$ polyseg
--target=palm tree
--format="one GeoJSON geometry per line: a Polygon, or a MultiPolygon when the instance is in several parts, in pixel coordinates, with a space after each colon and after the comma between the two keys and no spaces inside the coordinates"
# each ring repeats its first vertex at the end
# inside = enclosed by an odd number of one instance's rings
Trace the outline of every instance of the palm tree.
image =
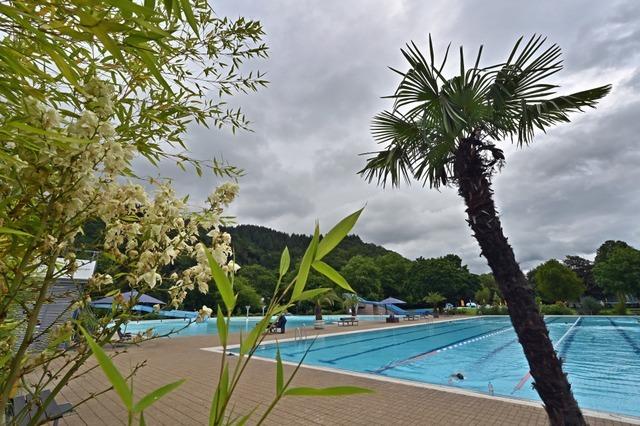
{"type": "Polygon", "coordinates": [[[345,309],[349,310],[353,309],[353,315],[357,317],[357,312],[359,304],[359,300],[357,295],[352,293],[347,293],[343,294],[343,299],[342,304],[345,309]]]}
{"type": "Polygon", "coordinates": [[[439,311],[438,305],[445,300],[445,297],[440,294],[441,293],[435,292],[431,292],[427,294],[427,296],[422,300],[434,307],[434,318],[437,318],[439,316],[438,309],[439,311]]]}
{"type": "Polygon", "coordinates": [[[315,304],[314,312],[316,321],[323,321],[322,312],[322,307],[327,305],[332,307],[336,301],[341,301],[340,297],[336,294],[334,290],[329,291],[321,294],[317,296],[312,299],[315,304]]]}
{"type": "Polygon", "coordinates": [[[446,79],[443,72],[449,50],[440,66],[435,63],[432,42],[429,38],[429,61],[412,42],[402,53],[411,66],[406,73],[393,70],[402,75],[402,80],[392,98],[394,102],[393,110],[380,113],[373,119],[372,132],[377,142],[386,146],[380,151],[371,153],[361,174],[367,179],[383,185],[389,182],[394,186],[413,178],[436,189],[443,185],[455,185],[466,204],[467,220],[496,279],[508,307],[512,322],[529,364],[535,387],[544,403],[552,425],[586,424],[549,337],[547,328],[537,309],[533,291],[516,261],[514,253],[503,232],[492,196],[491,176],[504,164],[505,155],[494,143],[511,139],[520,147],[532,143],[535,130],[545,130],[555,124],[569,121],[568,113],[592,107],[611,90],[609,85],[599,87],[565,96],[553,96],[556,86],[542,81],[562,69],[560,48],[554,44],[545,48],[546,38],[534,36],[523,45],[521,37],[504,63],[480,69],[481,46],[472,69],[465,68],[463,51],[460,47],[460,74],[446,79]]]}

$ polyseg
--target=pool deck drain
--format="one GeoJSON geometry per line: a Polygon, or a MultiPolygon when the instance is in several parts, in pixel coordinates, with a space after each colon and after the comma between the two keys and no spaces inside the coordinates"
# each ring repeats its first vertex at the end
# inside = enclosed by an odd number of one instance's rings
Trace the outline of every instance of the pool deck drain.
{"type": "MultiPolygon", "coordinates": [[[[295,386],[329,386],[352,385],[373,389],[375,394],[332,398],[285,398],[276,408],[265,425],[401,425],[412,424],[483,425],[548,425],[545,413],[538,402],[518,401],[434,385],[421,384],[357,373],[348,373],[320,367],[303,367],[294,381],[295,386]]],[[[138,398],[158,387],[181,378],[186,378],[188,382],[145,411],[145,417],[148,425],[206,425],[221,355],[213,350],[200,350],[220,345],[216,335],[153,340],[138,347],[130,347],[127,352],[115,358],[115,362],[123,372],[129,371],[135,364],[146,360],[146,366],[135,375],[134,390],[138,398]]],[[[264,411],[275,392],[276,367],[272,360],[257,360],[249,365],[232,402],[236,413],[246,413],[258,406],[257,415],[264,411]]],[[[110,391],[80,406],[60,423],[68,425],[115,425],[126,424],[126,413],[116,394],[110,391]]],[[[65,387],[58,400],[73,403],[108,386],[101,370],[95,369],[65,387]]],[[[611,425],[640,424],[639,420],[585,411],[586,415],[595,414],[588,419],[590,425],[611,425]]],[[[361,322],[356,331],[399,326],[377,322],[361,322]]],[[[279,342],[294,338],[294,329],[278,337],[279,342]]],[[[331,325],[318,334],[329,334],[344,328],[331,325]]],[[[285,374],[290,374],[294,368],[290,365],[285,365],[285,374]]],[[[230,338],[232,343],[238,343],[238,335],[230,338]]]]}

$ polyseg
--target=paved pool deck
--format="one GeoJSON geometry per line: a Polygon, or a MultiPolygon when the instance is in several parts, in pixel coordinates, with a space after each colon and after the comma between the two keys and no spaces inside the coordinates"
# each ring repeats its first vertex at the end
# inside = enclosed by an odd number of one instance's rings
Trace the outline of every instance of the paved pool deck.
{"type": "MultiPolygon", "coordinates": [[[[447,391],[427,386],[416,386],[396,381],[384,381],[371,378],[302,367],[293,382],[294,386],[313,386],[320,387],[350,385],[365,387],[374,390],[373,394],[336,397],[287,397],[280,402],[265,423],[269,425],[473,425],[548,425],[544,409],[537,404],[522,404],[499,398],[447,391]]],[[[148,425],[206,425],[215,383],[218,377],[221,353],[201,349],[219,346],[218,336],[211,335],[152,340],[137,346],[120,346],[115,349],[127,351],[114,359],[123,373],[130,371],[137,364],[145,361],[145,366],[138,371],[134,380],[134,392],[137,398],[164,384],[183,378],[187,379],[185,384],[156,403],[144,413],[148,425]]],[[[276,366],[274,362],[256,359],[249,365],[233,399],[234,413],[245,414],[257,407],[255,419],[265,410],[275,393],[276,366]]],[[[65,417],[60,423],[67,425],[126,425],[126,413],[115,392],[109,391],[77,407],[75,412],[65,417]]],[[[94,369],[65,388],[57,400],[75,403],[109,386],[101,370],[94,369]]],[[[340,327],[332,325],[316,332],[322,334],[386,327],[401,326],[416,322],[403,321],[398,324],[387,324],[376,321],[362,321],[358,327],[340,327]]],[[[588,417],[589,425],[624,425],[629,423],[611,418],[588,417]]],[[[286,334],[277,336],[282,339],[294,337],[295,330],[288,330],[286,334]]],[[[294,367],[285,366],[285,376],[289,375],[294,367]]],[[[238,343],[238,335],[230,337],[230,343],[238,343]]]]}

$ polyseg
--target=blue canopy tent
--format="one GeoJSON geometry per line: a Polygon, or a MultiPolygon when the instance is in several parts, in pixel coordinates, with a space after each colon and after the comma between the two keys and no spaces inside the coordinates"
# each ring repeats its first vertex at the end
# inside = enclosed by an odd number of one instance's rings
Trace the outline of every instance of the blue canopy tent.
{"type": "MultiPolygon", "coordinates": [[[[166,305],[166,303],[158,299],[142,293],[138,299],[137,304],[131,309],[138,311],[151,313],[154,312],[162,317],[175,318],[194,318],[197,316],[197,312],[184,311],[180,310],[162,310],[157,312],[153,309],[153,305],[166,305]]],[[[91,307],[106,309],[110,309],[114,299],[114,296],[110,296],[91,302],[91,307]]],[[[127,301],[137,296],[138,292],[134,290],[135,291],[125,292],[121,293],[122,297],[127,301]]]]}
{"type": "Polygon", "coordinates": [[[393,315],[403,315],[407,316],[416,315],[424,315],[433,313],[431,309],[420,309],[408,311],[400,308],[395,305],[402,304],[406,304],[406,302],[396,298],[390,297],[378,302],[386,307],[384,308],[391,311],[393,315]]]}

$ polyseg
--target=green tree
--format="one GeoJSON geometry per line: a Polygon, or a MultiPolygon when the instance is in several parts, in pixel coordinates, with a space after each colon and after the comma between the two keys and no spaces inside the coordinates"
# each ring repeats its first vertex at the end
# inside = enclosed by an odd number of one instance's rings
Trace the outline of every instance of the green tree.
{"type": "Polygon", "coordinates": [[[439,293],[435,292],[431,292],[426,295],[423,300],[427,303],[434,308],[434,317],[438,317],[439,315],[439,306],[442,302],[446,300],[444,296],[443,296],[439,293]]]}
{"type": "Polygon", "coordinates": [[[564,265],[568,267],[580,277],[584,283],[586,288],[585,293],[588,296],[594,297],[597,299],[602,299],[604,295],[601,288],[596,283],[593,274],[593,270],[594,262],[579,256],[575,256],[567,255],[563,261],[564,265]]]}
{"type": "Polygon", "coordinates": [[[480,305],[486,305],[490,303],[492,299],[491,294],[491,289],[487,287],[483,286],[475,293],[475,298],[476,302],[480,305]]]}
{"type": "Polygon", "coordinates": [[[401,299],[407,296],[406,289],[406,283],[408,279],[408,273],[412,265],[411,261],[396,253],[391,252],[381,256],[377,257],[375,261],[380,271],[380,280],[383,297],[396,297],[401,299]]]}
{"type": "Polygon", "coordinates": [[[631,246],[624,241],[616,240],[606,240],[597,250],[596,255],[594,263],[597,263],[605,261],[613,251],[617,248],[630,248],[631,246]]]}
{"type": "Polygon", "coordinates": [[[557,45],[545,46],[546,39],[535,35],[523,45],[522,38],[518,40],[506,61],[487,67],[480,67],[481,48],[471,67],[467,69],[462,48],[460,48],[460,73],[449,78],[444,76],[447,54],[441,64],[436,62],[430,39],[428,59],[412,42],[402,53],[409,63],[408,72],[396,71],[403,79],[391,97],[394,101],[393,108],[376,116],[372,125],[373,137],[385,147],[371,155],[361,173],[370,181],[397,185],[412,178],[434,188],[449,184],[457,186],[459,195],[464,199],[469,224],[508,304],[511,319],[528,361],[536,387],[552,424],[586,424],[548,335],[546,326],[538,311],[533,293],[504,234],[493,199],[492,177],[505,162],[504,152],[495,143],[514,140],[520,146],[531,144],[536,130],[543,131],[559,123],[569,122],[569,113],[592,107],[611,90],[608,85],[564,96],[555,96],[555,86],[544,80],[562,69],[561,50],[557,45]]]}
{"type": "Polygon", "coordinates": [[[276,272],[258,264],[252,264],[250,265],[242,265],[241,269],[238,272],[238,276],[247,280],[248,284],[254,288],[267,303],[273,297],[275,289],[275,284],[277,276],[276,272]]]}
{"type": "Polygon", "coordinates": [[[461,265],[461,259],[457,256],[453,255],[449,255],[444,257],[427,259],[419,258],[414,261],[409,274],[410,279],[407,285],[408,299],[416,302],[422,300],[427,293],[432,292],[437,292],[445,297],[449,301],[457,302],[461,299],[467,300],[473,297],[476,291],[480,288],[479,279],[476,275],[470,273],[466,266],[461,265]]]}
{"type": "Polygon", "coordinates": [[[374,259],[359,255],[351,258],[342,269],[341,273],[355,291],[356,293],[369,300],[376,300],[381,298],[382,292],[380,281],[380,277],[381,273],[374,259]]]}
{"type": "Polygon", "coordinates": [[[541,265],[536,269],[535,278],[537,285],[537,290],[541,296],[545,301],[553,303],[557,302],[576,301],[581,297],[585,290],[585,285],[578,275],[569,268],[565,266],[555,259],[551,259],[541,265]]]}
{"type": "Polygon", "coordinates": [[[597,283],[608,293],[616,295],[619,301],[618,310],[621,314],[625,312],[625,303],[627,294],[636,295],[640,295],[640,251],[628,246],[624,246],[620,245],[611,249],[608,253],[606,257],[601,257],[596,261],[593,269],[593,273],[597,283]]]}

